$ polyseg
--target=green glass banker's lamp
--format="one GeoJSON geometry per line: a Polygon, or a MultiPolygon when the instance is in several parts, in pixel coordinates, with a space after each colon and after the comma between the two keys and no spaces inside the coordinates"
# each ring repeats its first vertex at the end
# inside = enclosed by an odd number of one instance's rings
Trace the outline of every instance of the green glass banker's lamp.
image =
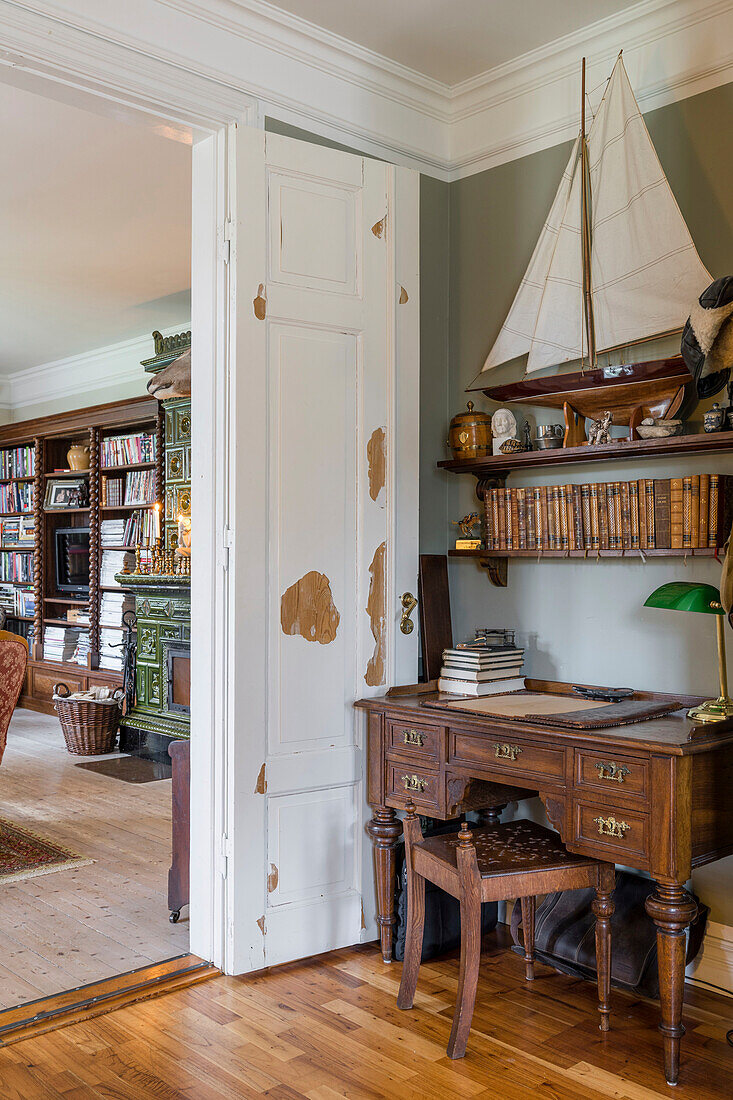
{"type": "Polygon", "coordinates": [[[687,716],[694,721],[702,723],[719,721],[725,718],[733,716],[733,702],[728,695],[724,631],[725,613],[720,601],[720,592],[710,584],[682,582],[671,582],[658,587],[646,600],[644,606],[673,610],[716,615],[718,657],[720,686],[720,698],[713,700],[709,700],[691,709],[687,716]]]}

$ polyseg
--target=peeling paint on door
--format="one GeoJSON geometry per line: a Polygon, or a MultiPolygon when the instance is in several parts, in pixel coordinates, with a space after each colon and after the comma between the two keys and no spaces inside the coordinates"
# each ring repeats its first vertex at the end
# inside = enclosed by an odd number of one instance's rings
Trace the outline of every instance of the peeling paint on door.
{"type": "Polygon", "coordinates": [[[272,893],[277,887],[279,879],[279,872],[277,866],[271,863],[270,866],[270,872],[267,881],[267,888],[269,893],[272,893]]]}
{"type": "Polygon", "coordinates": [[[366,610],[370,618],[371,629],[375,642],[374,651],[368,662],[364,678],[368,686],[378,686],[384,683],[385,673],[386,625],[385,586],[385,568],[386,542],[382,542],[375,552],[369,569],[371,577],[366,610]]]}
{"type": "Polygon", "coordinates": [[[375,501],[384,487],[386,478],[386,432],[382,426],[373,431],[367,446],[369,491],[371,499],[375,501]]]}
{"type": "Polygon", "coordinates": [[[264,320],[266,316],[267,301],[266,296],[266,290],[264,284],[259,284],[257,296],[253,299],[254,316],[259,320],[264,320]]]}
{"type": "Polygon", "coordinates": [[[385,232],[387,215],[385,213],[385,216],[373,225],[371,230],[374,236],[381,240],[385,232]]]}
{"type": "Polygon", "coordinates": [[[409,301],[409,297],[406,289],[402,286],[400,286],[399,304],[405,304],[409,301]]]}
{"type": "Polygon", "coordinates": [[[301,635],[306,641],[327,644],[335,639],[340,619],[340,615],[333,601],[329,580],[327,576],[316,571],[310,571],[287,589],[281,597],[281,624],[283,632],[288,635],[301,635]]]}
{"type": "Polygon", "coordinates": [[[266,764],[263,763],[259,772],[254,791],[255,794],[265,794],[267,790],[267,784],[265,775],[266,771],[266,764]]]}

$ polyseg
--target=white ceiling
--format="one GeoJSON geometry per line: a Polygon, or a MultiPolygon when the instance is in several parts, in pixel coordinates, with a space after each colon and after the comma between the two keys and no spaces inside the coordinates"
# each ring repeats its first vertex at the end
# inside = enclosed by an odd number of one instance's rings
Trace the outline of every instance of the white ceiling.
{"type": "Polygon", "coordinates": [[[276,0],[273,6],[339,35],[403,65],[449,85],[457,84],[631,6],[639,0],[486,0],[346,0],[276,0]]]}
{"type": "Polygon", "coordinates": [[[0,376],[68,357],[187,321],[190,316],[191,149],[188,145],[159,136],[145,128],[96,114],[0,83],[0,147],[3,167],[0,177],[0,376]]]}

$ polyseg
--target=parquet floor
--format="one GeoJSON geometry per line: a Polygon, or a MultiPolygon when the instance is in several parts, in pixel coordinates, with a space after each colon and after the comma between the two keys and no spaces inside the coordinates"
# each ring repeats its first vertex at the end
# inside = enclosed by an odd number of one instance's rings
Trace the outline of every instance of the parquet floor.
{"type": "Polygon", "coordinates": [[[487,938],[474,1025],[466,1059],[452,1063],[445,1055],[457,978],[457,958],[451,957],[423,965],[415,1009],[402,1013],[394,1006],[401,966],[385,967],[374,946],[352,948],[250,977],[221,978],[0,1050],[0,1096],[5,1100],[124,1100],[213,1100],[268,1097],[278,1100],[381,1100],[446,1100],[453,1097],[469,1100],[651,1100],[674,1096],[678,1100],[730,1100],[733,1077],[733,1049],[725,1044],[725,1029],[733,1026],[733,999],[687,990],[681,1080],[674,1090],[663,1084],[656,1006],[616,991],[613,995],[612,1031],[604,1038],[598,1030],[593,985],[562,976],[540,965],[534,984],[524,983],[522,961],[498,943],[507,936],[503,927],[487,938]]]}
{"type": "Polygon", "coordinates": [[[10,1007],[188,952],[188,922],[170,925],[166,901],[167,874],[170,863],[170,779],[136,785],[76,767],[79,758],[67,754],[57,718],[18,709],[10,725],[6,752],[0,770],[0,815],[96,861],[90,865],[0,886],[0,1007],[10,1007]]]}

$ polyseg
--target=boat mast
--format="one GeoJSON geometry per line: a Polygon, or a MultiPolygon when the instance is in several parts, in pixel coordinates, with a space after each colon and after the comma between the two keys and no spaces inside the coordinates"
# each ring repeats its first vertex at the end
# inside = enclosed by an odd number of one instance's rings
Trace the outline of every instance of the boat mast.
{"type": "Polygon", "coordinates": [[[588,347],[588,356],[591,367],[596,365],[596,349],[591,280],[591,237],[589,215],[590,180],[585,125],[586,81],[586,60],[584,56],[582,60],[581,145],[581,237],[584,313],[588,347]]]}

